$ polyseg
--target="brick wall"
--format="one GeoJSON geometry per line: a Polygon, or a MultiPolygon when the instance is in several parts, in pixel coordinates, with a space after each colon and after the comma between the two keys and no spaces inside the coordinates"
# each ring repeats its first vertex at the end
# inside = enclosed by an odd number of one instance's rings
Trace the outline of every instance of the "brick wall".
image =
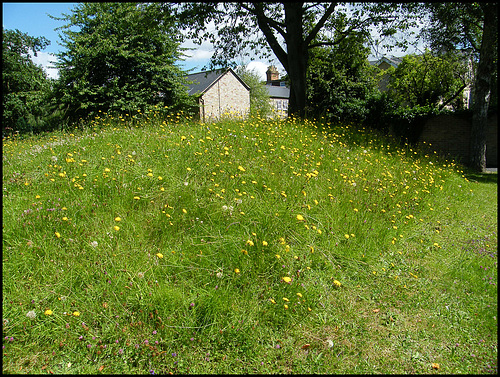
{"type": "Polygon", "coordinates": [[[236,116],[238,115],[247,116],[250,108],[250,93],[232,73],[228,71],[208,90],[203,94],[201,102],[202,107],[200,110],[200,119],[206,121],[218,119],[222,116],[236,116]]]}
{"type": "MultiPolygon", "coordinates": [[[[431,149],[436,151],[441,154],[451,157],[461,163],[468,164],[470,157],[470,140],[471,120],[454,115],[440,115],[426,121],[418,142],[424,142],[431,145],[431,149]]],[[[498,157],[498,125],[497,114],[493,114],[488,120],[487,136],[486,159],[487,167],[497,167],[498,157]]]]}

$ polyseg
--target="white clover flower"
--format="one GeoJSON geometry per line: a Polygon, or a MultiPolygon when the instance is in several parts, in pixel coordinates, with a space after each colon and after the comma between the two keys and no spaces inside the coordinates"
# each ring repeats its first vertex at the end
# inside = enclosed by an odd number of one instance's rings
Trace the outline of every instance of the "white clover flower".
{"type": "Polygon", "coordinates": [[[97,241],[93,241],[89,244],[94,248],[96,248],[98,246],[98,242],[97,241]]]}
{"type": "Polygon", "coordinates": [[[57,162],[58,160],[57,156],[52,156],[51,159],[53,162],[57,162]]]}
{"type": "Polygon", "coordinates": [[[34,319],[36,316],[36,312],[33,310],[29,311],[28,312],[26,315],[28,318],[34,319]]]}

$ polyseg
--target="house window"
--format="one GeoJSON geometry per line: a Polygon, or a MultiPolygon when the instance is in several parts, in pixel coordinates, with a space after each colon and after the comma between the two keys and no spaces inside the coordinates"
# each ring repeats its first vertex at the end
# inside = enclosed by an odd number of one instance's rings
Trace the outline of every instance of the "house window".
{"type": "Polygon", "coordinates": [[[282,102],[281,100],[277,100],[276,103],[277,110],[281,110],[282,108],[282,102]]]}

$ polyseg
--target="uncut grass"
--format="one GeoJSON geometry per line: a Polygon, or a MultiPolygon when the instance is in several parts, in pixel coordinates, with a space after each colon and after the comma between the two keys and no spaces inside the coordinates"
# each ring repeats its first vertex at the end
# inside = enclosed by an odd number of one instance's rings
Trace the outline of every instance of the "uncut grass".
{"type": "Polygon", "coordinates": [[[496,187],[467,180],[459,166],[425,151],[399,146],[366,130],[314,122],[248,120],[199,125],[173,117],[163,121],[152,112],[137,119],[104,117],[93,120],[90,130],[3,141],[3,249],[4,372],[57,372],[158,373],[287,372],[350,373],[433,372],[432,363],[439,363],[441,371],[452,373],[496,372],[497,284],[496,187]],[[26,317],[32,309],[37,317],[26,317]]]}

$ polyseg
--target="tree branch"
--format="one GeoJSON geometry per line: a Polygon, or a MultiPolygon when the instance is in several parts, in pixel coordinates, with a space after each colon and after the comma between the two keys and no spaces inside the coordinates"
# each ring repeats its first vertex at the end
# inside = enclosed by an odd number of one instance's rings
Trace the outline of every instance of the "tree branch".
{"type": "Polygon", "coordinates": [[[325,23],[334,11],[335,7],[339,4],[335,2],[336,3],[331,3],[321,18],[316,24],[304,41],[305,46],[308,46],[311,42],[316,36],[325,23]]]}

